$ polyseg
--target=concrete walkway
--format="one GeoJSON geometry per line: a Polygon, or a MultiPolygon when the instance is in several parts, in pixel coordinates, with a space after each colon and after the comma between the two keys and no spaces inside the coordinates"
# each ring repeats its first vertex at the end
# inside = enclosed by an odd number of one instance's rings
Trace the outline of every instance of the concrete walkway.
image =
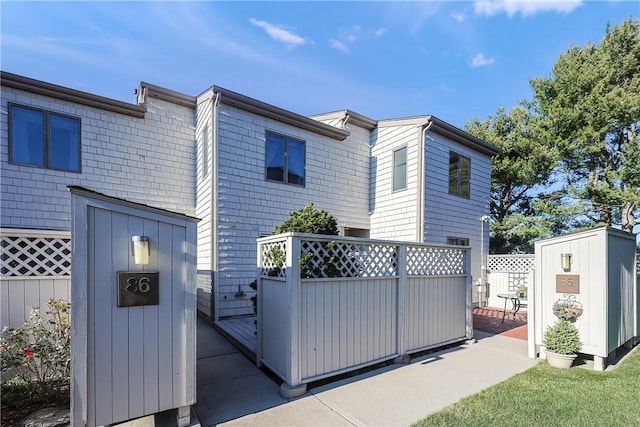
{"type": "Polygon", "coordinates": [[[290,401],[279,396],[279,386],[217,332],[203,321],[198,319],[197,354],[197,404],[195,408],[201,426],[401,426],[408,425],[467,396],[506,379],[533,366],[537,362],[527,358],[527,342],[522,340],[476,331],[476,343],[462,345],[413,359],[409,365],[391,365],[353,377],[310,389],[305,395],[290,401]]]}

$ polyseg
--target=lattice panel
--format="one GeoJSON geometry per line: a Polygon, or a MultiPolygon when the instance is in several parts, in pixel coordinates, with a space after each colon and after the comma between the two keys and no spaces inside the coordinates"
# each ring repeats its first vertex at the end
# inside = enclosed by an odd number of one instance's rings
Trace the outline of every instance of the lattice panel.
{"type": "Polygon", "coordinates": [[[286,241],[283,241],[261,244],[262,276],[280,277],[286,277],[286,254],[287,248],[286,241]]]}
{"type": "Polygon", "coordinates": [[[493,272],[528,272],[535,269],[535,255],[494,255],[488,257],[488,271],[493,272]]]}
{"type": "Polygon", "coordinates": [[[71,266],[71,238],[1,236],[0,241],[1,252],[0,257],[1,272],[3,276],[70,276],[71,266]]]}
{"type": "Polygon", "coordinates": [[[407,275],[433,276],[466,274],[465,250],[449,248],[427,247],[408,247],[407,252],[407,275]]]}
{"type": "Polygon", "coordinates": [[[345,242],[335,242],[301,241],[301,262],[302,276],[308,278],[335,277],[380,277],[393,276],[397,274],[397,259],[396,246],[380,244],[361,244],[345,242]]]}

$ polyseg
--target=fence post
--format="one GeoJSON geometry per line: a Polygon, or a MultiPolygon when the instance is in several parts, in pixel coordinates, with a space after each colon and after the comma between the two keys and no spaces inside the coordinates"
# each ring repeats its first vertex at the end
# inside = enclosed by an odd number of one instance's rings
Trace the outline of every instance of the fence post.
{"type": "Polygon", "coordinates": [[[262,366],[263,350],[262,339],[263,341],[263,323],[262,318],[263,314],[263,310],[261,306],[264,302],[263,283],[262,278],[263,256],[262,248],[263,243],[258,240],[257,242],[256,281],[256,332],[257,336],[256,349],[256,364],[258,367],[262,366]]]}
{"type": "Polygon", "coordinates": [[[301,384],[300,355],[300,316],[301,278],[300,267],[298,262],[301,251],[301,238],[294,233],[290,233],[287,237],[286,249],[286,282],[288,299],[287,306],[288,313],[287,316],[287,344],[288,348],[286,354],[286,373],[287,381],[280,386],[280,394],[286,398],[291,398],[299,396],[306,393],[306,384],[301,384]]]}
{"type": "Polygon", "coordinates": [[[468,249],[464,249],[464,256],[465,260],[464,265],[466,277],[467,287],[467,302],[466,319],[467,317],[466,326],[466,336],[469,340],[473,339],[474,334],[473,327],[473,299],[472,297],[473,287],[471,271],[471,252],[470,248],[466,248],[468,249]]]}
{"type": "Polygon", "coordinates": [[[406,345],[407,340],[406,333],[405,322],[407,283],[407,245],[398,245],[396,248],[397,262],[397,287],[397,330],[396,334],[397,338],[397,346],[396,350],[398,354],[398,358],[396,359],[396,363],[408,363],[409,361],[406,345]]]}

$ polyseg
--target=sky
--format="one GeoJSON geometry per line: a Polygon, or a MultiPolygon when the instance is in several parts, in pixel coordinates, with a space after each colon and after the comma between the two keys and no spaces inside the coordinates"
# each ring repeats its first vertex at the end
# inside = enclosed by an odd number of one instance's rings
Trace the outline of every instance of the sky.
{"type": "Polygon", "coordinates": [[[0,1],[0,66],[1,70],[131,103],[141,81],[194,96],[215,85],[303,115],[348,109],[376,120],[430,114],[461,128],[473,118],[484,120],[500,108],[509,109],[532,97],[529,79],[548,77],[557,58],[574,45],[600,44],[608,24],[615,26],[630,17],[640,17],[640,1],[582,1],[578,0],[498,1],[404,2],[370,1],[342,2],[242,1],[142,2],[58,2],[0,1]]]}

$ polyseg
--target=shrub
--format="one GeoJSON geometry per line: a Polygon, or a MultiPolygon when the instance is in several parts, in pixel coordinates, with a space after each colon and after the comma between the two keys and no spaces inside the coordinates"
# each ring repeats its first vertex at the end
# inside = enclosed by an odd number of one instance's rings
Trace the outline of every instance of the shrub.
{"type": "Polygon", "coordinates": [[[578,331],[574,324],[564,318],[560,318],[553,326],[547,328],[544,335],[543,344],[548,350],[554,353],[566,355],[576,353],[581,346],[578,331]]]}
{"type": "Polygon", "coordinates": [[[70,384],[71,362],[71,331],[69,315],[70,304],[64,301],[50,299],[47,304],[49,320],[45,320],[41,315],[38,307],[33,308],[27,321],[20,328],[11,328],[5,327],[0,334],[0,346],[1,368],[3,377],[11,377],[8,381],[2,381],[3,404],[9,404],[9,397],[14,396],[17,403],[28,396],[30,400],[46,400],[51,396],[61,397],[68,394],[70,384]]]}
{"type": "Polygon", "coordinates": [[[332,235],[338,235],[337,220],[335,217],[325,210],[319,210],[314,207],[313,203],[309,203],[298,211],[290,213],[290,217],[281,225],[275,227],[275,234],[279,234],[289,232],[296,232],[313,234],[332,235]]]}

